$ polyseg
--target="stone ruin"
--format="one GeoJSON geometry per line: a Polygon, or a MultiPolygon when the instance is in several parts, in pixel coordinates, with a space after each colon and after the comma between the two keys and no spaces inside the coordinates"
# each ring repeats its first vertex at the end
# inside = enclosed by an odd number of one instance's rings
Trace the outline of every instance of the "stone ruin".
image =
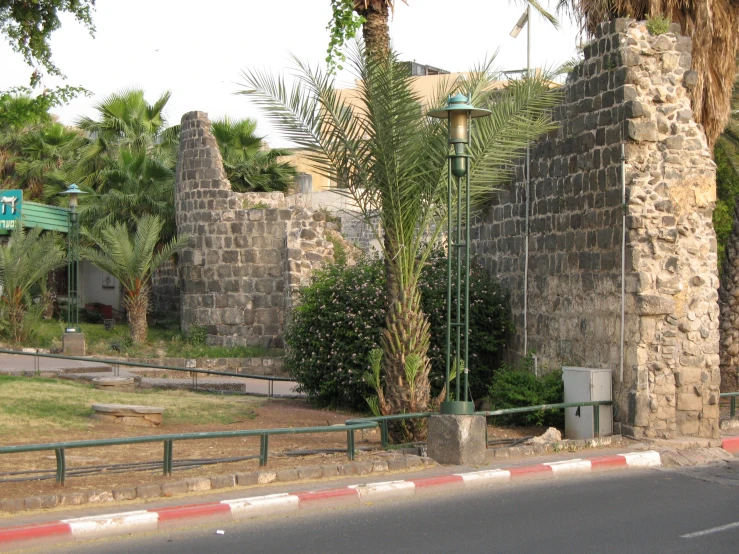
{"type": "MultiPolygon", "coordinates": [[[[719,310],[717,302],[717,244],[711,220],[715,202],[715,166],[701,126],[694,122],[688,91],[696,84],[696,74],[691,69],[691,39],[680,34],[677,24],[663,35],[651,36],[644,22],[618,19],[601,25],[594,40],[584,50],[585,58],[568,77],[562,104],[554,112],[560,130],[532,146],[531,164],[528,289],[528,348],[535,351],[539,363],[549,367],[578,366],[612,369],[616,431],[635,437],[667,438],[688,437],[718,438],[719,362],[719,310]],[[621,363],[621,242],[626,226],[623,367],[621,363]],[[621,145],[624,149],[625,204],[622,200],[621,145]]],[[[521,166],[514,183],[501,192],[474,231],[474,250],[511,293],[517,333],[512,346],[519,356],[524,355],[524,298],[525,182],[521,166]]]]}
{"type": "MultiPolygon", "coordinates": [[[[171,276],[165,273],[157,278],[171,286],[169,304],[173,304],[174,289],[179,288],[179,305],[182,329],[186,332],[193,325],[207,328],[207,342],[212,345],[282,347],[285,322],[296,290],[308,281],[311,271],[333,258],[333,244],[325,238],[326,225],[324,212],[286,205],[283,193],[238,193],[233,191],[225,173],[217,143],[211,131],[211,124],[204,112],[189,112],[183,116],[176,174],[175,195],[177,234],[191,236],[187,248],[180,253],[177,270],[179,287],[172,286],[171,276]]],[[[155,286],[155,293],[166,297],[167,291],[155,286]]]]}

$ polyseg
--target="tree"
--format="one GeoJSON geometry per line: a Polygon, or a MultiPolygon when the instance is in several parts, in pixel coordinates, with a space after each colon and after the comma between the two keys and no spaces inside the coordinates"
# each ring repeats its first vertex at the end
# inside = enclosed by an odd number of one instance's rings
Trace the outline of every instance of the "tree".
{"type": "Polygon", "coordinates": [[[691,92],[693,109],[696,121],[702,124],[705,130],[709,145],[713,146],[724,129],[729,118],[732,88],[736,71],[735,59],[739,38],[739,2],[731,0],[560,0],[558,9],[568,11],[574,20],[581,23],[584,32],[593,35],[601,22],[617,17],[643,19],[661,15],[680,25],[682,30],[693,38],[692,67],[698,74],[698,82],[691,92]]]}
{"type": "MultiPolygon", "coordinates": [[[[93,34],[95,29],[92,20],[92,11],[95,6],[95,0],[0,0],[0,31],[14,50],[22,55],[28,65],[35,66],[37,62],[53,75],[62,75],[51,59],[52,53],[49,42],[50,34],[62,26],[57,14],[65,12],[70,14],[93,34]]],[[[33,74],[38,80],[38,71],[33,74]]]]}
{"type": "Polygon", "coordinates": [[[175,238],[157,250],[163,223],[157,216],[145,215],[139,219],[135,233],[130,234],[126,225],[119,223],[95,229],[83,229],[81,234],[95,246],[83,246],[81,250],[82,257],[119,280],[124,290],[124,303],[127,311],[131,337],[134,343],[142,343],[146,341],[148,327],[146,317],[148,308],[151,276],[155,270],[185,246],[188,237],[175,238]]]}
{"type": "MultiPolygon", "coordinates": [[[[290,140],[310,151],[313,164],[346,191],[370,225],[377,214],[385,233],[383,252],[396,284],[397,294],[388,310],[383,335],[383,381],[378,388],[378,405],[383,414],[423,411],[433,407],[441,398],[431,399],[428,377],[429,322],[421,308],[418,279],[447,218],[447,124],[428,119],[418,107],[422,100],[414,93],[407,69],[392,52],[388,57],[367,56],[360,46],[351,57],[358,80],[360,104],[351,117],[348,103],[336,91],[331,75],[298,62],[301,77],[289,92],[282,78],[245,71],[245,94],[252,96],[290,140]]],[[[471,72],[468,80],[444,83],[431,105],[440,106],[449,94],[460,91],[469,96],[474,104],[492,109],[492,117],[477,120],[469,149],[473,204],[488,198],[492,187],[510,179],[512,164],[529,141],[554,128],[548,112],[559,101],[559,94],[550,90],[543,78],[513,82],[501,93],[494,94],[490,85],[497,77],[487,63],[471,72]]]]}
{"type": "Polygon", "coordinates": [[[50,233],[42,233],[40,229],[34,228],[27,232],[20,228],[13,232],[7,244],[0,247],[0,314],[7,324],[10,337],[14,342],[19,343],[26,339],[30,331],[27,319],[30,310],[35,308],[30,297],[31,288],[45,278],[48,274],[66,263],[65,254],[57,235],[50,233]]]}
{"type": "Polygon", "coordinates": [[[257,121],[249,118],[234,121],[227,116],[212,123],[212,130],[218,144],[226,173],[233,189],[239,192],[255,191],[260,192],[279,191],[286,192],[291,188],[296,172],[293,164],[278,161],[280,157],[290,155],[289,151],[281,149],[268,149],[262,137],[256,135],[257,121]]]}
{"type": "Polygon", "coordinates": [[[725,254],[720,266],[721,276],[719,294],[721,314],[720,331],[721,341],[720,346],[721,390],[725,392],[739,390],[739,375],[737,368],[739,361],[739,238],[739,80],[736,77],[731,100],[731,116],[723,133],[719,136],[714,149],[714,156],[717,163],[717,205],[713,215],[719,249],[725,254]]]}

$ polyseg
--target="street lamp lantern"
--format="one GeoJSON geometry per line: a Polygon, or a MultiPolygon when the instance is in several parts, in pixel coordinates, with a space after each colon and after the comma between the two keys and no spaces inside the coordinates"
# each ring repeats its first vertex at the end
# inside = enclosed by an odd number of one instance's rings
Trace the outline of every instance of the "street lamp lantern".
{"type": "Polygon", "coordinates": [[[78,207],[78,197],[82,194],[89,194],[80,189],[76,184],[71,184],[66,191],[58,194],[68,197],[68,247],[67,266],[68,286],[67,303],[68,307],[67,314],[67,324],[66,333],[72,333],[79,332],[79,299],[78,295],[79,287],[79,273],[78,269],[79,253],[79,227],[77,207],[78,207]]]}
{"type": "Polygon", "coordinates": [[[464,415],[474,413],[474,404],[470,400],[468,383],[469,317],[470,230],[470,181],[466,149],[471,137],[471,119],[491,115],[489,110],[474,107],[462,93],[448,98],[446,107],[428,112],[429,117],[446,119],[448,123],[448,142],[454,149],[449,155],[448,172],[448,213],[447,300],[446,364],[445,382],[447,399],[439,407],[442,414],[464,415]],[[448,400],[452,396],[451,377],[453,369],[455,374],[455,392],[453,401],[448,400]],[[452,197],[456,199],[456,211],[452,205],[452,197]],[[452,362],[452,350],[454,346],[454,362],[452,362]]]}

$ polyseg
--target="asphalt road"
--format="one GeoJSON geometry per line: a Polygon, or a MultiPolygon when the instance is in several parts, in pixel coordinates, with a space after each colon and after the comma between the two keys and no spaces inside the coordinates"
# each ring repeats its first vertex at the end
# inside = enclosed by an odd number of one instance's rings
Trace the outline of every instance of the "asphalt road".
{"type": "Polygon", "coordinates": [[[520,484],[400,501],[286,517],[213,525],[70,545],[52,552],[121,554],[128,553],[314,553],[424,553],[574,553],[578,552],[619,553],[738,553],[739,549],[739,459],[713,466],[676,470],[629,471],[551,482],[520,484]]]}

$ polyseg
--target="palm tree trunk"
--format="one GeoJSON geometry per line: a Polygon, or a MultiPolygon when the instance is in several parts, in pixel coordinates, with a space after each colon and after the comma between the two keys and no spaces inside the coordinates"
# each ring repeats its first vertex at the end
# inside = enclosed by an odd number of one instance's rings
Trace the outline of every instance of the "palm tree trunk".
{"type": "MultiPolygon", "coordinates": [[[[430,389],[429,380],[430,362],[427,355],[430,341],[430,324],[422,310],[420,294],[415,286],[409,285],[400,291],[397,299],[390,308],[386,318],[386,328],[381,339],[384,355],[383,360],[384,384],[384,411],[388,414],[408,413],[427,411],[430,403],[430,389]],[[415,375],[411,377],[406,373],[406,364],[409,357],[414,354],[420,359],[420,365],[415,375]]],[[[420,440],[424,438],[426,429],[425,421],[409,421],[402,425],[389,429],[396,441],[420,440]]]]}
{"type": "Polygon", "coordinates": [[[146,342],[148,327],[147,320],[148,298],[148,290],[144,289],[135,294],[127,291],[126,302],[126,306],[128,314],[129,327],[132,340],[134,343],[139,344],[146,342]]]}
{"type": "Polygon", "coordinates": [[[367,52],[376,55],[383,57],[387,57],[390,43],[388,22],[389,16],[389,9],[386,0],[357,0],[355,6],[355,11],[365,19],[363,26],[363,38],[367,52]]]}
{"type": "Polygon", "coordinates": [[[739,203],[734,210],[733,228],[726,249],[726,257],[722,270],[722,275],[719,289],[720,309],[720,354],[721,392],[739,391],[739,203]]]}

